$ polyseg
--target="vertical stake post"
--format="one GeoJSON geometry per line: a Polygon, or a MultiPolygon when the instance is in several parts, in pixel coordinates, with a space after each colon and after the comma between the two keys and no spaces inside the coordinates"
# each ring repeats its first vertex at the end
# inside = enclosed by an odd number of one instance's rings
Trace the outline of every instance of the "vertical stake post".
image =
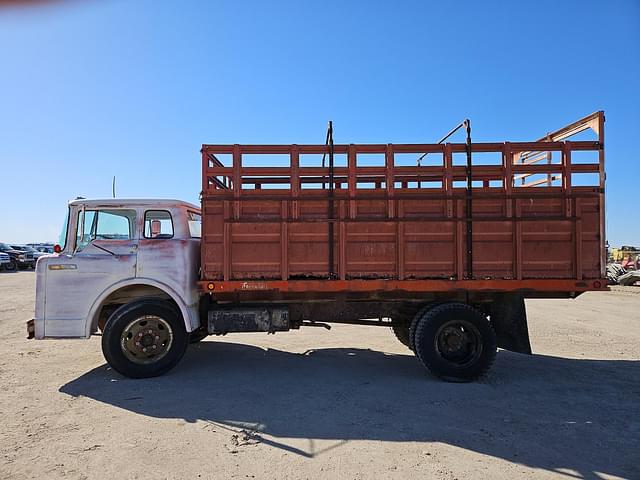
{"type": "Polygon", "coordinates": [[[472,190],[473,186],[472,171],[472,158],[471,135],[471,127],[469,119],[465,119],[463,123],[466,130],[466,154],[467,158],[466,173],[467,180],[466,199],[466,230],[467,262],[467,275],[469,279],[473,279],[473,236],[472,213],[472,190]]]}
{"type": "Polygon", "coordinates": [[[329,149],[329,173],[328,177],[329,181],[328,221],[328,272],[329,278],[335,278],[334,259],[334,179],[334,152],[333,129],[332,121],[329,120],[327,137],[329,149]]]}

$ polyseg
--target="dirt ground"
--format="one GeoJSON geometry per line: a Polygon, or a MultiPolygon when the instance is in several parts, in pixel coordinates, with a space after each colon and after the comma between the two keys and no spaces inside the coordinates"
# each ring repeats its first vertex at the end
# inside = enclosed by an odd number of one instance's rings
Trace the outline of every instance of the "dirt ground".
{"type": "Polygon", "coordinates": [[[109,369],[102,358],[99,336],[88,340],[41,341],[25,340],[25,320],[33,316],[34,273],[0,273],[0,479],[147,479],[236,478],[295,479],[302,478],[387,479],[640,478],[640,287],[619,288],[609,293],[588,293],[575,300],[528,300],[533,357],[501,351],[489,376],[477,384],[448,384],[431,377],[387,328],[336,326],[330,331],[314,327],[276,335],[240,334],[211,338],[191,347],[179,367],[158,379],[128,380],[109,369]]]}

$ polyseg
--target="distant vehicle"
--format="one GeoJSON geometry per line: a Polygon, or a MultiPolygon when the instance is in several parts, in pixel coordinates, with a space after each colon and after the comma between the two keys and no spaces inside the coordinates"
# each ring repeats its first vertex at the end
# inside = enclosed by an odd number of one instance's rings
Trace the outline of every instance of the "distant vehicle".
{"type": "Polygon", "coordinates": [[[0,252],[0,270],[4,270],[5,266],[9,265],[11,263],[11,259],[8,253],[0,252]]]}
{"type": "Polygon", "coordinates": [[[39,252],[45,253],[48,254],[54,253],[53,244],[45,243],[30,243],[25,245],[31,247],[39,252]]]}
{"type": "Polygon", "coordinates": [[[33,256],[34,262],[34,266],[38,259],[39,258],[47,254],[47,252],[40,251],[33,247],[29,245],[10,245],[14,248],[21,251],[25,251],[28,255],[30,252],[33,256]]]}
{"type": "Polygon", "coordinates": [[[35,268],[36,259],[33,252],[31,248],[21,245],[17,245],[11,244],[10,247],[15,250],[24,253],[24,258],[18,260],[17,265],[19,269],[24,269],[35,268]]]}
{"type": "Polygon", "coordinates": [[[30,262],[27,257],[29,255],[25,252],[20,250],[15,249],[11,246],[4,243],[0,243],[0,252],[3,252],[9,255],[11,261],[3,266],[5,270],[13,271],[19,268],[26,268],[35,264],[32,253],[30,262]]]}

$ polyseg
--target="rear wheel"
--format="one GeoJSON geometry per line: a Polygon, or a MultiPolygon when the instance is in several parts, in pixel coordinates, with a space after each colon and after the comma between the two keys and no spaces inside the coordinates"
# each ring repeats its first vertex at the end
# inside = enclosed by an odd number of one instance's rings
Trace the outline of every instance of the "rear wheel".
{"type": "Polygon", "coordinates": [[[133,378],[144,378],[162,375],[175,366],[184,355],[189,339],[181,317],[176,308],[166,301],[146,299],[123,305],[114,311],[107,321],[102,338],[102,349],[106,360],[114,369],[123,375],[133,378]]]}
{"type": "Polygon", "coordinates": [[[418,323],[418,322],[422,317],[426,311],[435,307],[436,304],[431,304],[423,307],[417,312],[411,321],[409,325],[409,340],[410,344],[409,348],[415,352],[415,335],[418,323]]]}
{"type": "Polygon", "coordinates": [[[421,363],[435,375],[447,381],[464,382],[476,380],[487,372],[493,363],[496,355],[496,335],[486,316],[471,306],[461,303],[448,303],[439,305],[419,313],[414,321],[414,342],[415,352],[421,363]]]}
{"type": "Polygon", "coordinates": [[[7,271],[16,271],[17,269],[17,263],[13,260],[10,261],[10,262],[4,265],[4,269],[7,271]]]}
{"type": "Polygon", "coordinates": [[[391,329],[398,340],[403,344],[412,350],[410,339],[409,330],[410,321],[405,318],[401,318],[395,319],[395,317],[392,321],[391,329]]]}

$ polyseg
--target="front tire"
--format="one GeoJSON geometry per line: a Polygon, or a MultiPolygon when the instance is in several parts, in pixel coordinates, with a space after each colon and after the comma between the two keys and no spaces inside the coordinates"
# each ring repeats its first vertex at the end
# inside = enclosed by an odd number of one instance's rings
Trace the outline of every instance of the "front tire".
{"type": "Polygon", "coordinates": [[[414,346],[416,355],[424,366],[434,374],[447,381],[458,382],[468,382],[478,379],[489,370],[495,359],[497,349],[496,335],[487,317],[471,306],[461,303],[445,303],[419,313],[414,322],[415,328],[414,346]]]}
{"type": "Polygon", "coordinates": [[[181,316],[173,305],[165,301],[153,299],[146,299],[132,302],[121,306],[112,313],[106,324],[102,338],[102,348],[104,356],[113,369],[130,378],[146,378],[162,375],[174,367],[180,361],[186,350],[189,339],[181,316]]]}

